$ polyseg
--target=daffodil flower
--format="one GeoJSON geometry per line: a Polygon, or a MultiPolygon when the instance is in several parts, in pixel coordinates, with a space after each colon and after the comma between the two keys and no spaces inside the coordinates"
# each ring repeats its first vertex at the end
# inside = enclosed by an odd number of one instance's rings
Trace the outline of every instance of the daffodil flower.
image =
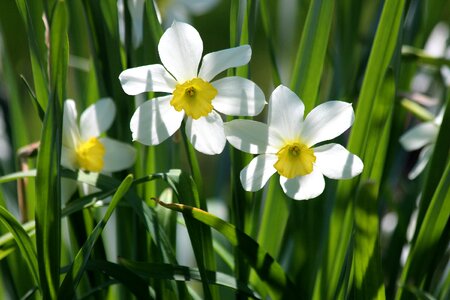
{"type": "Polygon", "coordinates": [[[330,101],[318,106],[309,113],[303,121],[304,104],[293,92],[286,87],[281,85],[274,90],[269,101],[268,124],[247,120],[234,120],[225,124],[225,131],[227,139],[237,149],[253,154],[259,154],[240,172],[240,178],[243,188],[248,191],[256,191],[264,187],[269,178],[277,171],[280,176],[280,183],[284,192],[290,197],[297,200],[304,200],[314,198],[322,193],[325,186],[324,175],[329,178],[336,179],[347,179],[359,175],[363,169],[363,163],[359,157],[351,153],[339,144],[333,143],[316,146],[315,145],[324,141],[330,140],[340,135],[352,125],[354,118],[354,114],[351,104],[339,101],[330,101]]]}
{"type": "MultiPolygon", "coordinates": [[[[130,145],[101,135],[109,129],[115,117],[116,109],[113,101],[109,98],[104,98],[91,105],[81,114],[79,127],[77,123],[77,112],[75,101],[70,99],[64,102],[61,164],[65,167],[74,170],[79,169],[90,172],[114,172],[126,169],[132,166],[135,160],[135,149],[130,145]]],[[[65,182],[66,188],[63,187],[64,192],[63,199],[67,199],[74,192],[76,185],[74,181],[70,182],[67,179],[65,182]]]]}
{"type": "Polygon", "coordinates": [[[134,95],[149,91],[169,93],[170,95],[159,97],[145,102],[139,106],[132,117],[130,124],[133,139],[147,145],[156,145],[162,142],[172,135],[180,126],[184,116],[187,116],[186,127],[186,134],[195,149],[206,154],[218,154],[222,152],[226,143],[222,119],[218,112],[235,116],[254,116],[261,112],[265,104],[264,94],[258,86],[248,79],[234,76],[212,81],[218,74],[230,68],[247,64],[251,56],[251,48],[247,45],[210,53],[204,56],[200,68],[199,66],[203,50],[203,42],[195,28],[185,23],[176,22],[162,35],[158,47],[159,55],[163,65],[157,64],[144,66],[128,69],[122,72],[119,77],[122,87],[127,94],[134,95]]]}
{"type": "Polygon", "coordinates": [[[417,162],[410,172],[409,171],[408,178],[411,180],[415,179],[425,168],[431,156],[436,140],[443,117],[444,109],[442,109],[438,115],[434,120],[427,122],[422,123],[412,128],[403,134],[400,138],[400,142],[404,149],[408,151],[414,151],[419,149],[423,147],[419,154],[419,157],[417,162]]]}

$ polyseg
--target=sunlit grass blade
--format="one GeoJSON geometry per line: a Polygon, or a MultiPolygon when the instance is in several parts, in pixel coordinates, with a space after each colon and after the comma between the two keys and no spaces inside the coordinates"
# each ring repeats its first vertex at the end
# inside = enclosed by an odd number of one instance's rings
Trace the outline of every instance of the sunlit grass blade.
{"type": "Polygon", "coordinates": [[[406,265],[403,270],[400,281],[400,287],[395,299],[409,299],[411,295],[405,292],[404,286],[409,285],[422,289],[428,289],[427,285],[434,272],[437,259],[443,256],[448,242],[448,224],[450,213],[450,162],[447,162],[447,166],[434,194],[424,217],[423,221],[418,229],[418,234],[411,248],[406,265]]]}
{"type": "Polygon", "coordinates": [[[119,202],[124,196],[131,186],[133,181],[133,175],[128,175],[117,189],[105,214],[102,219],[97,225],[83,246],[77,254],[73,262],[64,278],[58,295],[58,299],[72,299],[75,294],[75,290],[84,272],[91,252],[96,242],[101,235],[103,230],[116,207],[119,202]]]}
{"type": "Polygon", "coordinates": [[[36,170],[34,169],[30,170],[12,173],[0,177],[0,183],[4,183],[18,180],[18,179],[35,177],[36,175],[36,170]]]}
{"type": "Polygon", "coordinates": [[[305,112],[310,111],[315,105],[317,98],[319,87],[322,77],[322,73],[325,61],[325,56],[328,44],[330,31],[333,18],[334,5],[334,1],[330,0],[312,0],[310,4],[295,62],[290,85],[292,90],[301,98],[305,105],[305,112]]]}
{"type": "Polygon", "coordinates": [[[260,278],[270,290],[271,297],[277,298],[280,297],[292,297],[295,293],[294,286],[278,262],[262,247],[254,240],[231,224],[209,213],[194,207],[180,204],[168,204],[158,201],[159,204],[169,209],[183,213],[185,219],[194,219],[210,227],[215,229],[219,232],[234,246],[243,253],[251,267],[254,269],[260,278]]]}
{"type": "MultiPolygon", "coordinates": [[[[348,149],[359,156],[366,165],[366,159],[370,167],[365,169],[361,177],[366,178],[381,177],[384,164],[384,159],[389,130],[389,125],[385,131],[379,119],[383,114],[373,114],[374,111],[390,111],[388,102],[393,100],[392,96],[378,103],[378,97],[383,96],[382,84],[386,77],[387,70],[397,44],[399,31],[402,18],[405,1],[387,0],[384,5],[365,75],[353,125],[348,145],[348,149]],[[375,149],[368,149],[368,143],[373,147],[376,141],[372,138],[379,136],[384,138],[381,148],[381,154],[375,149]],[[381,160],[377,161],[379,155],[383,155],[381,160]],[[368,140],[369,136],[373,141],[368,140]]],[[[355,191],[359,178],[339,182],[336,199],[331,216],[327,240],[325,244],[324,263],[321,267],[317,276],[314,291],[314,299],[333,299],[338,288],[338,282],[342,272],[352,230],[353,212],[352,195],[355,191]]],[[[394,89],[388,85],[388,96],[394,89]]]]}
{"type": "MultiPolygon", "coordinates": [[[[206,299],[211,299],[213,296],[216,297],[217,290],[211,288],[208,284],[206,270],[215,271],[215,259],[212,244],[212,236],[210,228],[200,223],[196,220],[185,218],[186,225],[192,245],[194,253],[201,275],[204,279],[202,283],[206,299]]],[[[179,202],[188,205],[205,209],[206,202],[202,203],[203,201],[195,183],[192,177],[183,172],[174,171],[168,174],[169,179],[173,185],[175,191],[179,202]]]]}
{"type": "MultiPolygon", "coordinates": [[[[170,280],[185,281],[189,281],[193,280],[198,281],[202,281],[203,279],[198,269],[184,266],[180,266],[168,264],[159,264],[142,262],[132,261],[120,258],[119,263],[128,268],[137,274],[145,278],[156,278],[170,280]]],[[[236,293],[244,295],[251,298],[259,298],[257,294],[248,286],[238,281],[231,276],[224,273],[218,272],[206,271],[206,279],[210,285],[211,284],[222,286],[232,289],[236,293]]]]}
{"type": "Polygon", "coordinates": [[[33,243],[22,225],[15,219],[13,215],[9,212],[2,206],[0,206],[0,220],[3,224],[11,233],[14,237],[14,239],[22,255],[28,266],[36,285],[39,285],[39,276],[37,259],[37,255],[33,243]]]}
{"type": "Polygon", "coordinates": [[[378,199],[378,183],[367,181],[362,184],[356,197],[354,223],[355,229],[354,237],[353,264],[353,297],[356,299],[385,299],[383,276],[381,265],[379,238],[378,199]]]}

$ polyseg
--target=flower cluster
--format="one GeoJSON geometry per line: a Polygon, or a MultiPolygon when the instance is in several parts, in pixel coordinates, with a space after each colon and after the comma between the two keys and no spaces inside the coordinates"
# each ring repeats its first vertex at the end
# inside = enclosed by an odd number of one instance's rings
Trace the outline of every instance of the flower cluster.
{"type": "Polygon", "coordinates": [[[334,138],[346,131],[353,124],[354,114],[351,104],[339,101],[331,101],[318,106],[303,120],[304,106],[300,99],[286,87],[280,85],[273,93],[269,102],[268,125],[254,121],[237,119],[224,124],[219,113],[234,116],[254,116],[259,114],[266,104],[264,95],[259,87],[250,80],[239,77],[229,77],[213,80],[222,71],[247,64],[251,56],[251,48],[247,45],[206,54],[202,59],[203,43],[197,30],[187,23],[175,22],[165,32],[159,41],[158,50],[162,65],[156,64],[127,69],[120,74],[119,79],[126,94],[135,95],[149,91],[169,94],[145,102],[138,107],[131,120],[130,125],[133,139],[146,145],[156,145],[164,141],[178,130],[186,116],[186,135],[196,150],[206,154],[218,154],[222,152],[227,141],[237,149],[257,155],[241,173],[240,179],[245,191],[255,191],[261,189],[272,175],[278,172],[283,190],[289,197],[299,200],[314,198],[323,192],[325,184],[323,175],[333,179],[345,179],[354,177],[362,172],[363,164],[359,157],[347,151],[343,146],[333,143],[317,146],[317,144],[334,138]]]}

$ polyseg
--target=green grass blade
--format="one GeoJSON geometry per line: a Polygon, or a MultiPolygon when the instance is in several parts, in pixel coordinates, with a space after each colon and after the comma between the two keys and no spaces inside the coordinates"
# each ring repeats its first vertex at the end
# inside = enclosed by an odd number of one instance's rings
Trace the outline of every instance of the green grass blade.
{"type": "MultiPolygon", "coordinates": [[[[447,162],[446,169],[439,183],[430,203],[420,227],[419,227],[417,237],[413,244],[406,264],[401,275],[400,284],[401,287],[411,284],[417,288],[422,288],[427,277],[431,277],[434,270],[434,265],[436,258],[441,257],[445,251],[445,247],[441,243],[441,239],[444,239],[444,245],[448,244],[448,223],[450,215],[450,162],[447,162]]],[[[403,288],[399,288],[396,299],[409,299],[411,295],[405,292],[403,288]]]]}
{"type": "Polygon", "coordinates": [[[385,294],[384,289],[379,240],[378,198],[378,185],[371,181],[367,181],[362,184],[356,197],[354,221],[355,231],[353,239],[354,240],[353,259],[353,295],[354,299],[385,299],[385,294]]]}
{"type": "MultiPolygon", "coordinates": [[[[371,137],[371,148],[375,143],[374,137],[388,138],[389,124],[385,133],[379,123],[383,114],[375,113],[372,121],[372,111],[389,111],[389,100],[392,106],[393,99],[382,95],[392,93],[393,89],[392,84],[387,84],[387,87],[382,87],[384,81],[389,79],[386,74],[396,46],[405,3],[405,1],[387,0],[384,5],[366,71],[360,95],[355,118],[348,145],[348,149],[359,156],[366,165],[366,158],[370,167],[365,169],[361,177],[368,178],[375,176],[381,176],[382,166],[376,167],[374,163],[384,165],[384,158],[377,162],[377,155],[385,155],[385,145],[381,146],[383,150],[380,154],[372,148],[365,153],[368,142],[367,137],[371,137]],[[385,98],[385,101],[378,101],[378,97],[385,98]]],[[[352,229],[353,204],[351,200],[359,179],[359,177],[352,180],[341,181],[338,186],[336,199],[331,216],[328,236],[325,246],[324,261],[317,276],[314,291],[314,299],[330,299],[334,297],[343,268],[352,229]]]]}
{"type": "MultiPolygon", "coordinates": [[[[180,266],[168,264],[162,264],[142,262],[132,261],[124,259],[119,259],[120,264],[128,268],[137,274],[145,278],[154,278],[170,280],[185,281],[189,281],[194,280],[199,281],[203,280],[198,269],[185,266],[180,266]]],[[[233,277],[224,273],[218,272],[206,271],[206,279],[210,285],[211,284],[222,286],[232,289],[233,291],[251,298],[259,298],[250,287],[238,281],[233,277]]]]}
{"type": "Polygon", "coordinates": [[[72,299],[75,294],[75,290],[85,270],[87,262],[95,243],[96,243],[108,221],[119,202],[124,196],[127,193],[133,182],[133,175],[128,175],[120,185],[115,193],[107,210],[101,221],[97,225],[83,246],[77,254],[63,281],[58,295],[58,299],[72,299]]]}
{"type": "Polygon", "coordinates": [[[3,206],[0,206],[0,220],[8,230],[12,234],[17,245],[21,253],[29,268],[32,276],[36,284],[39,285],[39,274],[38,270],[37,255],[33,243],[28,235],[26,230],[22,226],[15,218],[12,214],[7,211],[3,206]]]}
{"type": "Polygon", "coordinates": [[[428,210],[428,207],[439,182],[444,172],[445,164],[449,159],[450,141],[448,134],[450,130],[450,88],[447,92],[447,102],[442,122],[434,148],[432,156],[428,164],[425,182],[422,192],[418,218],[417,219],[417,229],[415,233],[415,238],[416,238],[422,221],[428,210]]]}
{"type": "Polygon", "coordinates": [[[280,265],[267,251],[254,240],[231,224],[209,213],[194,207],[180,204],[168,204],[161,202],[157,202],[161,205],[169,209],[183,213],[186,219],[194,219],[210,227],[215,229],[219,232],[230,242],[232,246],[237,247],[243,254],[247,258],[248,262],[254,269],[258,275],[271,291],[271,297],[278,298],[282,296],[287,297],[295,295],[294,286],[280,265]]]}
{"type": "Polygon", "coordinates": [[[20,172],[11,173],[0,177],[0,183],[4,183],[18,180],[18,179],[34,177],[36,176],[36,171],[35,169],[31,169],[33,170],[29,170],[20,172]]]}
{"type": "Polygon", "coordinates": [[[310,4],[295,62],[290,87],[301,98],[305,105],[305,112],[310,111],[315,105],[321,79],[329,39],[329,35],[333,18],[334,4],[334,0],[313,0],[310,4]]]}
{"type": "Polygon", "coordinates": [[[150,295],[147,282],[141,277],[136,274],[125,267],[111,262],[106,261],[94,260],[89,260],[86,265],[86,269],[94,271],[98,271],[106,274],[111,277],[112,277],[124,285],[139,299],[153,299],[150,295]]]}

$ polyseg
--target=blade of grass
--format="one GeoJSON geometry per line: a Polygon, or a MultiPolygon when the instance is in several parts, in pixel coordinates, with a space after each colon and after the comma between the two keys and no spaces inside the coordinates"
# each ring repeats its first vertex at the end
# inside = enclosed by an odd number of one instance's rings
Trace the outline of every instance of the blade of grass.
{"type": "MultiPolygon", "coordinates": [[[[181,266],[168,264],[162,264],[142,262],[133,261],[120,258],[119,263],[139,275],[145,278],[153,278],[182,281],[192,281],[190,280],[202,281],[203,279],[198,269],[185,266],[181,266]]],[[[238,281],[233,277],[224,273],[218,272],[206,271],[206,279],[210,285],[211,284],[227,287],[238,293],[243,294],[251,298],[258,299],[258,296],[250,287],[243,283],[238,281]]]]}
{"type": "Polygon", "coordinates": [[[133,180],[133,176],[130,174],[125,178],[116,191],[106,212],[102,219],[97,225],[93,231],[89,236],[87,240],[76,256],[67,273],[62,282],[60,290],[58,294],[58,299],[72,299],[75,294],[75,290],[85,270],[90,255],[95,243],[98,239],[120,200],[121,200],[128,191],[132,184],[133,180]]]}
{"type": "MultiPolygon", "coordinates": [[[[365,164],[366,156],[367,137],[371,136],[371,113],[378,110],[377,106],[384,105],[376,101],[379,92],[397,43],[398,37],[405,1],[387,0],[384,5],[366,71],[359,99],[355,120],[348,144],[348,149],[360,157],[365,164]]],[[[353,210],[352,197],[359,178],[339,182],[335,201],[331,216],[327,241],[325,241],[325,249],[323,262],[316,277],[314,292],[314,299],[332,299],[339,288],[338,283],[342,271],[351,234],[353,210]]],[[[367,154],[371,165],[374,160],[372,148],[367,154]]],[[[371,175],[372,170],[365,170],[362,176],[371,175]]],[[[384,160],[377,163],[384,164],[384,160]]]]}
{"type": "Polygon", "coordinates": [[[353,264],[353,295],[354,299],[385,299],[382,268],[381,267],[381,258],[379,244],[379,230],[378,207],[378,184],[371,181],[365,181],[361,186],[355,201],[354,221],[355,231],[354,235],[353,264]]]}
{"type": "Polygon", "coordinates": [[[158,201],[160,205],[169,209],[183,213],[186,219],[192,218],[210,227],[215,229],[223,235],[231,244],[239,249],[245,256],[250,264],[271,291],[271,296],[275,299],[282,297],[293,297],[295,294],[295,287],[286,274],[283,269],[273,257],[261,246],[254,240],[231,224],[215,216],[197,208],[181,204],[169,204],[158,201]]]}
{"type": "Polygon", "coordinates": [[[334,1],[330,0],[313,0],[310,4],[295,62],[290,87],[301,98],[305,105],[305,113],[309,112],[315,105],[323,70],[325,60],[325,56],[329,39],[329,35],[333,18],[334,6],[334,1]]]}
{"type": "Polygon", "coordinates": [[[33,243],[28,235],[26,230],[22,226],[8,210],[2,206],[0,206],[0,220],[8,230],[12,234],[17,245],[21,253],[23,258],[26,262],[28,266],[33,279],[35,283],[39,286],[39,274],[38,270],[37,255],[33,243]]]}

